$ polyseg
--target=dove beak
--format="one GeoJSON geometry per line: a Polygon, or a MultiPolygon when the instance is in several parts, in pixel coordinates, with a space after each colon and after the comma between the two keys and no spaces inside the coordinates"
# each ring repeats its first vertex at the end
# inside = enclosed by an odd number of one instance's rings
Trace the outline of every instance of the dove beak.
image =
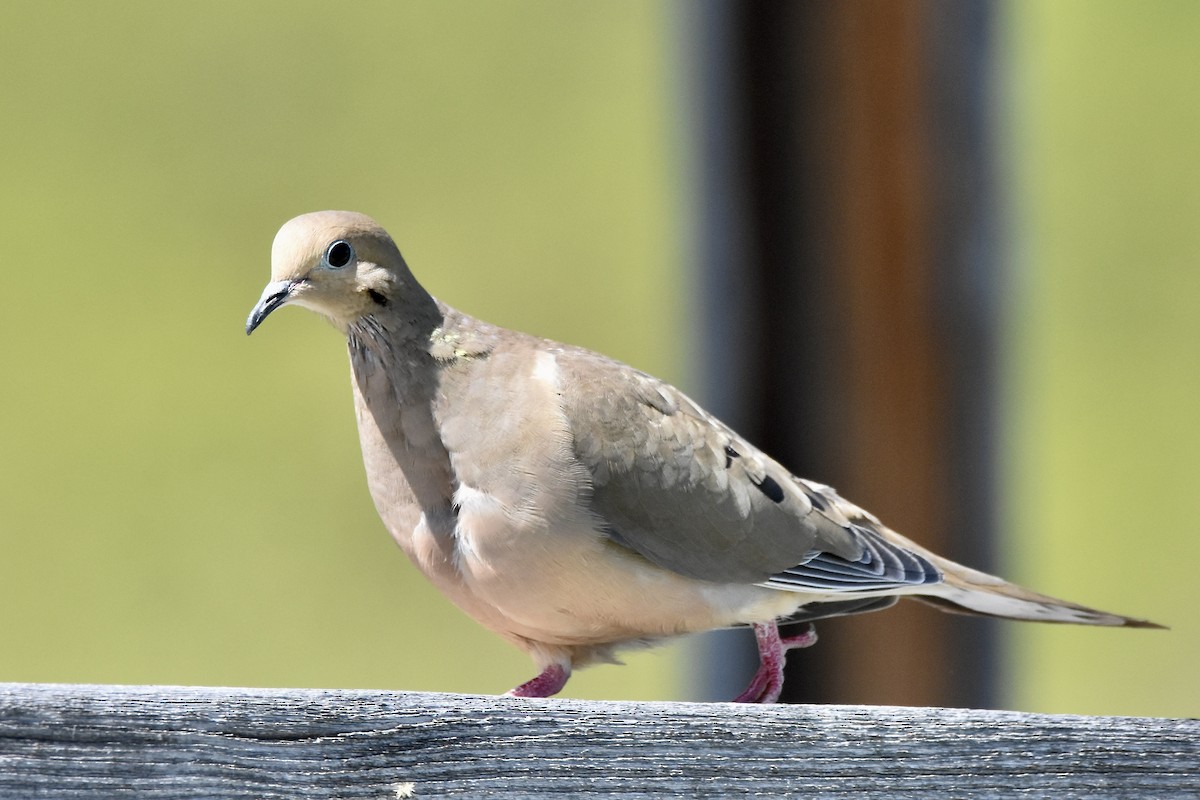
{"type": "Polygon", "coordinates": [[[266,286],[260,299],[249,314],[246,324],[246,332],[249,336],[263,321],[271,313],[278,308],[286,304],[301,281],[295,280],[273,281],[266,286]]]}

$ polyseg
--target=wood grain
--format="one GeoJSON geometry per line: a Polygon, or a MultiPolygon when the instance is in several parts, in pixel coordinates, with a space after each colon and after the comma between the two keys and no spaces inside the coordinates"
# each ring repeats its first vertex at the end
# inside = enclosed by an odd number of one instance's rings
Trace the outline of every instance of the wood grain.
{"type": "Polygon", "coordinates": [[[1193,720],[1035,715],[977,710],[849,706],[742,706],[730,704],[620,703],[367,691],[194,688],[190,687],[0,684],[0,798],[273,798],[584,797],[641,798],[687,797],[1022,798],[1200,798],[1200,722],[1193,720]]]}

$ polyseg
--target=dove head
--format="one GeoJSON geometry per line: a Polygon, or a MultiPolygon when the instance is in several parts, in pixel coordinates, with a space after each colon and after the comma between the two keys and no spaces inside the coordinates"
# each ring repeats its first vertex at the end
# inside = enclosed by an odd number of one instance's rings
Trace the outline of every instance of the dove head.
{"type": "Polygon", "coordinates": [[[359,320],[405,300],[418,300],[423,291],[414,281],[397,247],[386,231],[370,218],[359,213],[342,211],[320,211],[293,218],[282,226],[273,241],[271,281],[247,319],[247,334],[252,333],[271,312],[285,305],[294,304],[316,311],[344,331],[359,320]]]}

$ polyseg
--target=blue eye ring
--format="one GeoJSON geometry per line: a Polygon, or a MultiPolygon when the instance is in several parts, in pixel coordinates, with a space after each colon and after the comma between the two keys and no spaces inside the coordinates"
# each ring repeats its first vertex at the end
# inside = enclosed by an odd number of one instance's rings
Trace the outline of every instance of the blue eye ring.
{"type": "Polygon", "coordinates": [[[327,248],[324,255],[324,260],[327,265],[334,269],[339,269],[344,267],[353,262],[355,258],[355,252],[350,243],[345,240],[340,239],[331,243],[327,248]]]}

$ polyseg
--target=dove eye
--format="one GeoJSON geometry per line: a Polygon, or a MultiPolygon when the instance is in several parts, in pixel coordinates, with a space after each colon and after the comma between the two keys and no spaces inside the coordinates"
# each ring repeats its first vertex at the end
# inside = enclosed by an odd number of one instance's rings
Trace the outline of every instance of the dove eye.
{"type": "Polygon", "coordinates": [[[337,240],[330,244],[325,253],[325,260],[328,265],[333,268],[341,268],[346,266],[354,259],[355,255],[354,251],[351,245],[344,240],[337,240]]]}

